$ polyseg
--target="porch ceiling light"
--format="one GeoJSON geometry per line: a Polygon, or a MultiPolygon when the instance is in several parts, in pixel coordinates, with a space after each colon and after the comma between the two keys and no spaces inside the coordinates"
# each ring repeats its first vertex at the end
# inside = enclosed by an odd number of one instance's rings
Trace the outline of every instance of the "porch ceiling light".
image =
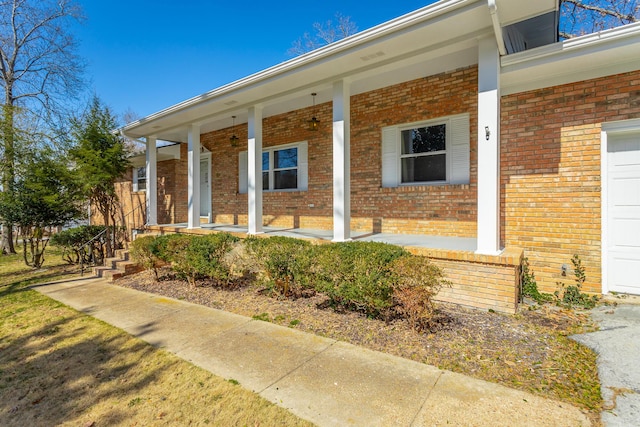
{"type": "Polygon", "coordinates": [[[236,116],[235,115],[231,117],[233,121],[232,124],[232,135],[230,138],[230,143],[232,147],[237,147],[239,144],[239,138],[235,133],[235,120],[236,116]]]}
{"type": "Polygon", "coordinates": [[[313,101],[313,115],[311,119],[307,121],[309,131],[316,131],[319,129],[319,125],[320,121],[316,118],[315,103],[315,99],[316,93],[312,93],[313,101]]]}

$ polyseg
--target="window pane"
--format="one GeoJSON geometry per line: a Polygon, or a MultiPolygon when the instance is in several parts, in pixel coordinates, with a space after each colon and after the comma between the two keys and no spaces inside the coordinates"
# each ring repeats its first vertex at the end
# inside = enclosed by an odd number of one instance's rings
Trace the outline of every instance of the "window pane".
{"type": "Polygon", "coordinates": [[[262,171],[269,170],[269,153],[267,152],[263,152],[262,157],[262,171]]]}
{"type": "Polygon", "coordinates": [[[439,155],[421,156],[402,159],[402,183],[438,181],[446,181],[446,154],[441,154],[439,155]]]}
{"type": "Polygon", "coordinates": [[[425,153],[427,152],[442,151],[446,149],[446,125],[444,124],[419,128],[402,131],[401,135],[402,145],[402,154],[425,153]]]}
{"type": "Polygon", "coordinates": [[[262,175],[263,186],[263,190],[269,190],[269,172],[263,172],[262,175]]]}
{"type": "Polygon", "coordinates": [[[146,167],[136,168],[136,177],[137,191],[142,191],[146,190],[146,167]]]}
{"type": "Polygon", "coordinates": [[[297,159],[297,148],[288,148],[290,149],[279,150],[274,152],[274,168],[277,169],[284,168],[297,167],[298,162],[297,159]]]}
{"type": "Polygon", "coordinates": [[[290,170],[278,171],[274,172],[274,189],[297,189],[297,170],[295,169],[290,170]]]}

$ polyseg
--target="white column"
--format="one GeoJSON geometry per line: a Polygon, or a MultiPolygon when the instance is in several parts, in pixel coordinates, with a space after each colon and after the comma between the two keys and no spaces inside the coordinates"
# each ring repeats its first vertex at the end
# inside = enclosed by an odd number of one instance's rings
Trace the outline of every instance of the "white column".
{"type": "Polygon", "coordinates": [[[157,154],[156,137],[147,137],[146,140],[146,216],[146,225],[157,225],[157,154]]]}
{"type": "Polygon", "coordinates": [[[201,149],[200,140],[200,126],[195,124],[191,124],[188,130],[188,228],[200,228],[200,153],[201,149]]]}
{"type": "Polygon", "coordinates": [[[478,108],[478,133],[477,137],[478,151],[477,239],[477,254],[497,254],[501,252],[500,241],[500,213],[499,209],[500,197],[499,161],[500,125],[500,60],[499,53],[495,38],[490,37],[480,40],[479,47],[478,108]]]}
{"type": "Polygon", "coordinates": [[[350,90],[349,83],[343,80],[334,83],[333,88],[333,241],[335,242],[351,240],[350,231],[350,90]]]}
{"type": "Polygon", "coordinates": [[[248,234],[259,234],[263,232],[262,217],[263,208],[262,201],[262,106],[254,106],[249,109],[248,120],[248,234]]]}

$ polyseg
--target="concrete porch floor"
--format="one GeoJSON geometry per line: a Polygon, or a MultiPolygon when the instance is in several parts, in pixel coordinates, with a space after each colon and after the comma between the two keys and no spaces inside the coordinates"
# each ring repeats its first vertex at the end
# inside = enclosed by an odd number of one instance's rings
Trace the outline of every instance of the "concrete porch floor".
{"type": "MultiPolygon", "coordinates": [[[[432,249],[475,252],[477,245],[476,238],[405,234],[358,232],[351,232],[352,240],[363,241],[372,241],[393,244],[405,247],[415,247],[432,249]]],[[[333,232],[328,230],[263,226],[263,232],[268,235],[331,241],[333,237],[333,232]]],[[[221,232],[242,233],[248,233],[248,227],[244,225],[201,223],[201,229],[221,232]]],[[[177,223],[175,224],[161,224],[156,227],[170,229],[170,228],[187,229],[187,223],[177,223]]]]}

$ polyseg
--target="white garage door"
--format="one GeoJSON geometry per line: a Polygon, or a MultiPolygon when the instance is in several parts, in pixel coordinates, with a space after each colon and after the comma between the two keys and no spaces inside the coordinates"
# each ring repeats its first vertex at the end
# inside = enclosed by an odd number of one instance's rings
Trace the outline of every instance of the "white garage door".
{"type": "Polygon", "coordinates": [[[609,291],[640,294],[640,132],[607,136],[608,180],[607,217],[608,239],[607,251],[608,287],[609,291]]]}

